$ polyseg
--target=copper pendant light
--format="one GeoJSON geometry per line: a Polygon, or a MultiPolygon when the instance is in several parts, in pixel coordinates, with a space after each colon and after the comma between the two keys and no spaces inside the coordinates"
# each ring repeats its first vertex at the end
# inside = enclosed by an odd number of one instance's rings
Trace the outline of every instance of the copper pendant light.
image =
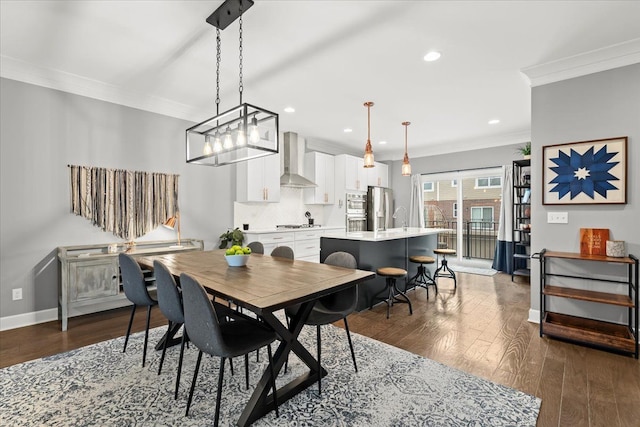
{"type": "Polygon", "coordinates": [[[370,168],[375,166],[374,159],[374,155],[372,149],[370,138],[370,107],[374,105],[374,103],[370,101],[364,103],[364,106],[366,106],[368,111],[368,133],[364,156],[364,168],[370,168]]]}
{"type": "Polygon", "coordinates": [[[410,176],[411,174],[411,166],[409,160],[407,149],[407,137],[408,125],[410,125],[410,122],[406,121],[407,122],[402,122],[402,124],[405,128],[405,149],[403,163],[401,168],[402,176],[410,176]]]}

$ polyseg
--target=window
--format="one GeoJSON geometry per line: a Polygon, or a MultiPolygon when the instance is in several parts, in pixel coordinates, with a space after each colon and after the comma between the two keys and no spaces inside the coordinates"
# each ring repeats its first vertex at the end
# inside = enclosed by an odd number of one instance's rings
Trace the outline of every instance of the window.
{"type": "Polygon", "coordinates": [[[455,179],[453,180],[451,180],[451,187],[457,187],[457,180],[455,179]]]}
{"type": "Polygon", "coordinates": [[[453,212],[452,214],[453,218],[457,218],[457,202],[454,202],[453,205],[453,212]]]}
{"type": "Polygon", "coordinates": [[[492,228],[493,216],[494,211],[493,207],[471,207],[471,216],[472,228],[479,229],[492,228]]]}
{"type": "Polygon", "coordinates": [[[496,176],[492,177],[488,177],[476,178],[475,188],[500,188],[501,186],[501,177],[499,176],[496,176]]]}
{"type": "Polygon", "coordinates": [[[434,190],[434,182],[424,182],[423,185],[423,191],[426,192],[433,192],[434,190]]]}

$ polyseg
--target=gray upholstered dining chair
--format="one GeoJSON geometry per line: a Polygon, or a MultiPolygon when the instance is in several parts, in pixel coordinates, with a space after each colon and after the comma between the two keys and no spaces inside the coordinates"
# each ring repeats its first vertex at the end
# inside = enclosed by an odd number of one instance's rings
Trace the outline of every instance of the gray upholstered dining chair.
{"type": "Polygon", "coordinates": [[[276,417],[279,416],[271,347],[271,343],[277,339],[275,332],[263,323],[251,318],[244,318],[222,323],[219,322],[215,307],[209,299],[205,290],[196,280],[184,272],[180,277],[185,317],[185,327],[190,340],[199,350],[186,408],[185,416],[188,416],[203,353],[221,358],[218,382],[214,426],[218,426],[225,359],[247,354],[264,346],[268,347],[269,365],[276,417]]]}
{"type": "Polygon", "coordinates": [[[251,249],[252,253],[260,254],[264,254],[264,247],[262,243],[258,241],[254,241],[247,244],[247,246],[251,249]]]}
{"type": "Polygon", "coordinates": [[[285,258],[293,260],[294,258],[294,252],[290,247],[286,246],[279,246],[275,248],[274,248],[271,253],[270,255],[273,257],[278,257],[285,258]]]}
{"type": "Polygon", "coordinates": [[[121,272],[123,288],[126,296],[133,304],[124,344],[123,353],[125,353],[132,325],[137,306],[147,306],[147,314],[145,334],[143,354],[142,366],[145,367],[148,338],[151,310],[152,307],[157,304],[156,300],[152,298],[147,289],[143,272],[137,261],[129,255],[124,253],[119,253],[119,264],[121,272]]]}
{"type": "MultiPolygon", "coordinates": [[[[156,260],[154,262],[154,272],[156,279],[158,304],[161,311],[168,321],[168,327],[167,334],[164,339],[162,353],[158,369],[158,375],[160,375],[165,357],[169,333],[175,327],[179,327],[184,324],[184,313],[183,309],[182,296],[173,276],[168,270],[164,264],[156,260]]],[[[177,399],[179,388],[185,343],[189,340],[185,329],[183,329],[179,359],[175,386],[174,399],[177,399]]]]}
{"type": "MultiPolygon", "coordinates": [[[[320,326],[333,323],[342,319],[344,323],[355,371],[358,371],[354,350],[346,316],[354,312],[357,301],[357,286],[352,286],[346,289],[320,298],[316,301],[308,318],[305,322],[306,325],[316,325],[317,343],[317,352],[318,372],[321,372],[321,330],[320,326]]],[[[354,256],[346,252],[334,252],[327,257],[324,262],[326,264],[353,269],[357,269],[357,262],[354,256]]],[[[300,304],[285,308],[287,320],[294,317],[300,308],[300,304]]],[[[318,381],[318,390],[321,394],[321,377],[319,374],[318,381]]]]}

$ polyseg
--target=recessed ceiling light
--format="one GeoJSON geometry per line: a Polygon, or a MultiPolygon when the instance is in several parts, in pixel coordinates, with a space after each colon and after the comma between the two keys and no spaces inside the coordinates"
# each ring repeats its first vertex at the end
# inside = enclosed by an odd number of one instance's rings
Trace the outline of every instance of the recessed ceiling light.
{"type": "Polygon", "coordinates": [[[436,61],[437,60],[441,57],[441,53],[436,51],[431,51],[424,56],[424,60],[428,62],[436,61]]]}
{"type": "Polygon", "coordinates": [[[493,119],[488,121],[488,124],[492,125],[500,123],[500,120],[498,119],[493,119]]]}
{"type": "Polygon", "coordinates": [[[387,144],[387,141],[380,141],[379,143],[380,145],[384,145],[387,144]]]}
{"type": "Polygon", "coordinates": [[[343,131],[346,133],[351,133],[353,130],[350,128],[345,128],[343,131]]]}
{"type": "Polygon", "coordinates": [[[284,111],[288,113],[293,113],[295,112],[295,108],[291,107],[288,107],[284,108],[284,111]]]}

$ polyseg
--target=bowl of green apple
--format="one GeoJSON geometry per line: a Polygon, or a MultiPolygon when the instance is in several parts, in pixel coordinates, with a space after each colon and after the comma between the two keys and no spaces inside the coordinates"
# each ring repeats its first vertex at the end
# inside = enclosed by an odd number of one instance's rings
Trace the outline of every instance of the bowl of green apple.
{"type": "Polygon", "coordinates": [[[251,251],[250,247],[242,247],[238,245],[235,245],[226,250],[225,255],[225,259],[230,267],[241,267],[246,265],[250,257],[251,251]]]}

